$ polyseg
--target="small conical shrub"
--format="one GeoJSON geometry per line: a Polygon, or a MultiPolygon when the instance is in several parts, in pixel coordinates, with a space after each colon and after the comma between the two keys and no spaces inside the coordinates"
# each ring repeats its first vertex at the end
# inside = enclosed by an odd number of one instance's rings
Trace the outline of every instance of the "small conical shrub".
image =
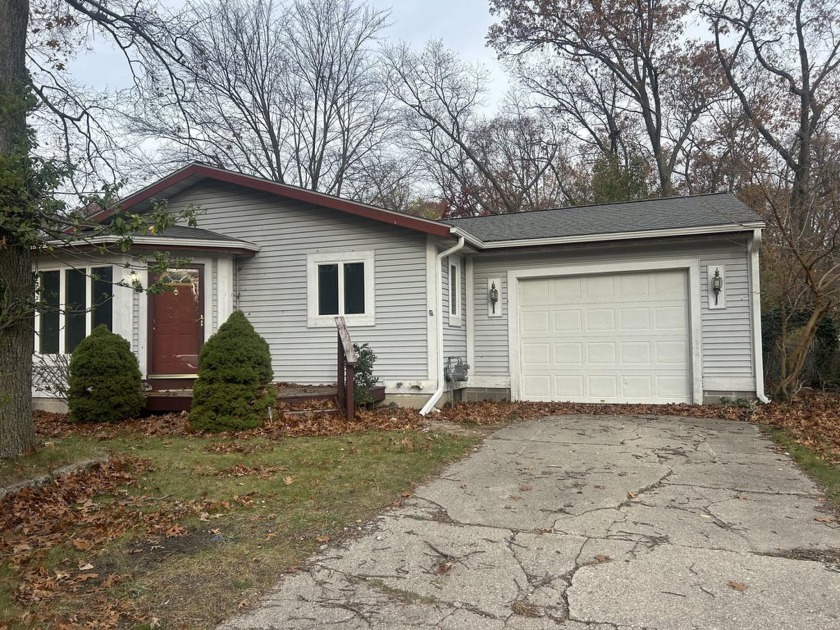
{"type": "Polygon", "coordinates": [[[193,387],[193,397],[190,422],[197,429],[212,432],[247,429],[261,426],[276,401],[276,392],[272,384],[273,374],[269,347],[241,311],[235,311],[203,347],[199,357],[198,378],[193,387]]]}
{"type": "Polygon", "coordinates": [[[141,391],[141,375],[136,357],[132,352],[128,341],[119,335],[110,332],[104,324],[94,329],[90,335],[80,342],[72,354],[69,369],[67,397],[70,419],[75,422],[112,422],[136,416],[145,407],[145,399],[141,391]]]}

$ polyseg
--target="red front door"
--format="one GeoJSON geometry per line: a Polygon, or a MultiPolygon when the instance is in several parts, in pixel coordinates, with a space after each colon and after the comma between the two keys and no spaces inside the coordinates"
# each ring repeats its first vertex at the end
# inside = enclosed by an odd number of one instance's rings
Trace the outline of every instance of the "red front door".
{"type": "Polygon", "coordinates": [[[164,274],[152,276],[152,282],[161,281],[166,288],[162,293],[149,295],[149,321],[150,325],[149,372],[150,377],[162,375],[179,376],[195,375],[198,370],[198,357],[203,341],[203,267],[199,265],[189,267],[168,269],[164,274]]]}

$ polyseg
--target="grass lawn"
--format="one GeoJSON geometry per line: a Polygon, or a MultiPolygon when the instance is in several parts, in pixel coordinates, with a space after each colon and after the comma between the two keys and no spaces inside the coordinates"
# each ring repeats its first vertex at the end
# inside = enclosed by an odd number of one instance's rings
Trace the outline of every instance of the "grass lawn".
{"type": "Polygon", "coordinates": [[[835,506],[840,506],[840,394],[814,393],[795,401],[757,407],[673,405],[587,405],[571,403],[467,403],[445,408],[435,417],[454,432],[425,433],[416,411],[390,408],[362,412],[355,427],[348,427],[338,414],[325,413],[318,417],[293,416],[237,438],[191,435],[184,419],[177,416],[102,426],[77,426],[55,421],[37,423],[45,446],[32,456],[0,463],[0,485],[41,474],[64,464],[110,454],[109,462],[40,489],[24,490],[0,503],[0,630],[23,628],[207,628],[252,603],[286,571],[294,571],[318,546],[352,535],[385,506],[399,503],[413,488],[450,462],[469,452],[482,433],[513,421],[562,414],[663,414],[748,420],[764,427],[826,491],[835,506]]]}
{"type": "Polygon", "coordinates": [[[207,628],[250,604],[284,572],[292,571],[320,545],[352,534],[377,512],[409,495],[411,489],[451,461],[465,455],[478,440],[476,436],[401,430],[364,432],[344,436],[273,439],[188,436],[152,436],[135,433],[50,438],[34,457],[0,462],[0,479],[5,483],[76,460],[111,454],[113,463],[68,478],[67,483],[8,496],[0,506],[0,553],[0,629],[80,627],[120,627],[207,628]]]}
{"type": "Polygon", "coordinates": [[[763,426],[762,429],[791,455],[794,460],[803,470],[809,476],[824,490],[827,497],[840,512],[840,464],[831,462],[809,447],[797,442],[792,433],[787,430],[769,426],[763,426]]]}

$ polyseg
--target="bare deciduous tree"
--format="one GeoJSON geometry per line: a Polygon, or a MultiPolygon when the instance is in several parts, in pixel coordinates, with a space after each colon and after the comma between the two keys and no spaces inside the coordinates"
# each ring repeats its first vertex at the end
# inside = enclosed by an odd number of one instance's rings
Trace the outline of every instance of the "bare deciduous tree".
{"type": "Polygon", "coordinates": [[[806,307],[810,313],[796,340],[783,348],[784,355],[778,394],[789,398],[797,390],[800,376],[820,322],[840,301],[840,217],[837,204],[840,182],[837,177],[838,115],[840,108],[840,33],[836,32],[840,17],[840,6],[829,0],[727,0],[704,3],[701,9],[713,28],[717,58],[745,116],[769,148],[769,172],[755,172],[755,189],[762,194],[753,201],[772,225],[767,256],[776,266],[775,275],[783,321],[787,321],[806,307]]]}
{"type": "Polygon", "coordinates": [[[495,117],[484,117],[482,110],[482,98],[486,90],[486,76],[480,68],[463,63],[439,42],[431,42],[419,53],[404,45],[388,49],[386,53],[389,91],[402,106],[402,122],[409,150],[419,156],[430,178],[453,214],[462,215],[521,211],[555,205],[558,197],[555,166],[562,158],[556,131],[548,121],[516,99],[510,99],[495,117]]]}
{"type": "Polygon", "coordinates": [[[294,0],[286,5],[266,0],[233,0],[229,2],[208,2],[192,7],[193,25],[183,44],[186,53],[175,73],[187,89],[184,95],[174,95],[151,76],[142,109],[134,115],[135,128],[144,136],[165,142],[163,164],[179,163],[196,159],[289,184],[338,195],[347,192],[347,180],[367,167],[380,167],[384,141],[392,125],[385,92],[377,71],[374,44],[387,20],[387,14],[351,0],[294,0]]]}
{"type": "Polygon", "coordinates": [[[501,19],[491,28],[487,40],[504,57],[519,60],[519,68],[539,69],[532,77],[525,76],[526,84],[544,96],[603,152],[618,155],[619,142],[632,148],[641,147],[648,151],[654,164],[660,194],[667,196],[675,192],[674,174],[683,148],[693,128],[720,93],[720,84],[715,81],[711,48],[686,38],[686,21],[691,5],[683,0],[573,0],[545,2],[540,0],[490,0],[491,12],[501,19]],[[637,126],[644,132],[631,138],[626,130],[637,126]]]}

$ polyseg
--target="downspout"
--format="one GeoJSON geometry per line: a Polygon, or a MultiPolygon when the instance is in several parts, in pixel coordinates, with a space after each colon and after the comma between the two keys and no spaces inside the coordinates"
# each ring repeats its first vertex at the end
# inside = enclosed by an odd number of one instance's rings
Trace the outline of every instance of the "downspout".
{"type": "Polygon", "coordinates": [[[755,229],[748,243],[748,251],[750,262],[750,283],[751,293],[750,298],[751,302],[750,307],[752,314],[753,340],[754,359],[756,386],[756,395],[759,401],[766,404],[770,402],[764,391],[763,355],[762,350],[761,319],[759,262],[759,249],[762,237],[760,229],[755,229]]]}
{"type": "Polygon", "coordinates": [[[462,249],[465,244],[465,236],[459,236],[458,243],[452,247],[438,254],[435,259],[437,270],[437,286],[436,313],[438,318],[436,331],[437,335],[437,357],[435,357],[439,367],[437,378],[438,382],[436,390],[421,410],[420,414],[425,416],[431,411],[442,396],[445,386],[445,382],[443,376],[443,316],[442,311],[443,307],[442,288],[442,262],[444,258],[462,249]]]}

